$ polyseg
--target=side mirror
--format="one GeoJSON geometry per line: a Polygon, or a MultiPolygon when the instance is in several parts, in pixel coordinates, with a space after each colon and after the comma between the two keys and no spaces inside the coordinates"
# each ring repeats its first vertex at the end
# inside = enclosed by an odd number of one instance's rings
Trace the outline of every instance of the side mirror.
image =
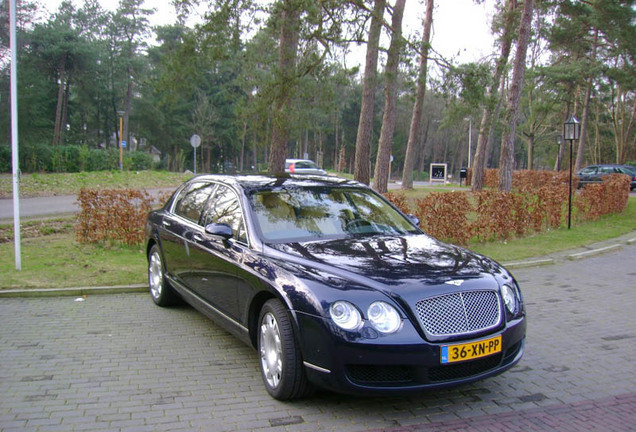
{"type": "Polygon", "coordinates": [[[418,217],[412,214],[407,215],[407,216],[412,223],[416,226],[419,227],[420,225],[420,221],[418,217]]]}
{"type": "Polygon", "coordinates": [[[205,232],[210,235],[220,237],[226,241],[233,237],[233,230],[229,225],[221,223],[212,223],[205,226],[205,232]]]}

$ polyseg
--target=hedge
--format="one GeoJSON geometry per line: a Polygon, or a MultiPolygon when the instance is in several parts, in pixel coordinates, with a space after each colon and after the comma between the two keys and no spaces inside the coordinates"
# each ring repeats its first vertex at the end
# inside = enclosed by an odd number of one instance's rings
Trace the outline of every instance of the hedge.
{"type": "MultiPolygon", "coordinates": [[[[86,146],[52,146],[48,144],[22,144],[18,150],[20,167],[23,172],[67,172],[100,171],[119,169],[119,149],[93,149],[86,146]]],[[[150,154],[137,151],[133,152],[125,151],[123,155],[123,165],[126,170],[147,170],[153,168],[153,158],[150,154]]],[[[0,146],[0,172],[11,172],[12,163],[11,148],[7,146],[0,146]]]]}
{"type": "MultiPolygon", "coordinates": [[[[442,240],[464,245],[474,240],[483,241],[507,239],[517,236],[521,236],[561,226],[567,215],[569,185],[564,180],[568,173],[536,172],[525,171],[520,173],[516,172],[512,182],[518,186],[511,192],[500,192],[496,190],[439,192],[432,192],[424,198],[416,200],[414,213],[408,208],[404,195],[399,193],[389,193],[384,195],[405,213],[413,213],[419,218],[422,229],[429,234],[442,240]]],[[[613,174],[605,178],[602,184],[588,185],[578,193],[573,192],[573,216],[575,221],[595,220],[603,215],[623,212],[628,204],[630,181],[628,176],[620,174],[613,174]]],[[[496,181],[491,174],[490,182],[496,181]]]]}

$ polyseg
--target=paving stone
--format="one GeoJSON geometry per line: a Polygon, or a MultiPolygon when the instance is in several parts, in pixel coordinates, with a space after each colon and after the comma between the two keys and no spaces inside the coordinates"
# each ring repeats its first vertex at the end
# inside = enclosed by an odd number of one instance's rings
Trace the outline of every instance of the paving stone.
{"type": "Polygon", "coordinates": [[[306,400],[284,403],[267,396],[258,369],[258,354],[188,306],[157,308],[145,293],[89,295],[83,303],[74,302],[72,297],[0,298],[0,431],[77,430],[99,431],[190,430],[234,431],[251,430],[274,432],[391,430],[396,431],[489,431],[554,430],[567,432],[577,430],[629,431],[636,422],[636,377],[632,365],[636,354],[636,333],[634,329],[636,245],[626,245],[623,249],[580,260],[560,262],[551,266],[513,270],[524,291],[528,314],[528,337],[525,356],[518,366],[502,375],[460,388],[400,397],[361,398],[322,392],[306,400]],[[303,419],[284,425],[281,419],[303,419]]]}

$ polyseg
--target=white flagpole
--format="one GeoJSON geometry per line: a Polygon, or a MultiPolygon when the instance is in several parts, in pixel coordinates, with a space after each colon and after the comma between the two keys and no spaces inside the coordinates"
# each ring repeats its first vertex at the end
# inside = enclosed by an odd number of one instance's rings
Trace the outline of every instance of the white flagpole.
{"type": "Polygon", "coordinates": [[[19,169],[18,146],[18,120],[17,97],[17,53],[16,26],[16,0],[10,0],[10,37],[11,59],[10,71],[11,91],[11,118],[12,152],[13,193],[14,217],[15,264],[16,270],[21,270],[20,227],[19,194],[19,169]]]}

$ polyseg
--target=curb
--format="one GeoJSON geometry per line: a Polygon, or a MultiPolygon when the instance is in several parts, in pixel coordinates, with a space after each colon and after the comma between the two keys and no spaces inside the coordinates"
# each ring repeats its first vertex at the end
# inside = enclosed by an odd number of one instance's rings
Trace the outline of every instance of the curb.
{"type": "Polygon", "coordinates": [[[128,293],[145,292],[149,289],[145,284],[132,285],[105,287],[85,287],[63,288],[29,289],[0,290],[0,298],[23,297],[42,297],[65,296],[79,296],[128,293]]]}
{"type": "Polygon", "coordinates": [[[600,255],[609,252],[622,249],[624,245],[620,244],[616,244],[605,247],[578,253],[572,254],[567,256],[567,259],[572,260],[580,260],[588,257],[600,255]]]}
{"type": "Polygon", "coordinates": [[[533,267],[544,266],[555,264],[556,260],[552,258],[543,259],[524,261],[512,262],[506,263],[502,263],[502,266],[508,269],[513,269],[533,267]]]}

